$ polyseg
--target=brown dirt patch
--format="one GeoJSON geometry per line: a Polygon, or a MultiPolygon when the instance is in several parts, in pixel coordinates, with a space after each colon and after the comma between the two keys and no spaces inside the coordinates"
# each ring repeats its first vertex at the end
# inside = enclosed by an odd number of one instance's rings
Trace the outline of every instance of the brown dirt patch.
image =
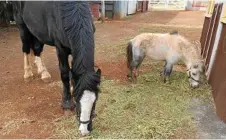
{"type": "MultiPolygon", "coordinates": [[[[103,76],[109,78],[107,79],[115,80],[119,80],[119,81],[124,83],[124,82],[128,81],[127,76],[128,72],[126,60],[122,58],[119,58],[119,60],[115,62],[110,62],[102,61],[104,62],[98,61],[97,60],[97,64],[102,71],[103,71],[102,74],[103,76]]],[[[151,66],[141,66],[139,73],[140,74],[145,73],[143,72],[149,71],[151,70],[151,66]]]]}
{"type": "Polygon", "coordinates": [[[127,80],[127,73],[128,73],[126,61],[122,59],[117,60],[119,61],[113,62],[103,62],[97,61],[97,64],[103,72],[102,71],[102,75],[110,79],[125,81],[127,80]]]}

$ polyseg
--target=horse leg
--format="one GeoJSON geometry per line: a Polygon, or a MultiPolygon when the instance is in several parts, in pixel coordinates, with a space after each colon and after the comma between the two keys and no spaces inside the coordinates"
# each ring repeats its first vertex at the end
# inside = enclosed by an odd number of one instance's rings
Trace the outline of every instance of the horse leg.
{"type": "Polygon", "coordinates": [[[31,39],[32,41],[32,36],[28,29],[27,28],[25,24],[18,24],[18,27],[20,32],[20,36],[22,43],[22,50],[24,54],[24,79],[25,81],[29,81],[33,78],[32,67],[29,60],[30,53],[31,43],[32,45],[31,39]]]}
{"type": "Polygon", "coordinates": [[[166,81],[167,76],[169,78],[172,72],[173,66],[174,65],[166,61],[163,71],[164,77],[163,75],[164,78],[163,80],[165,84],[166,81]]]}
{"type": "Polygon", "coordinates": [[[33,76],[32,69],[31,65],[29,61],[29,55],[31,54],[27,53],[24,53],[24,80],[27,82],[33,79],[33,76]]]}
{"type": "Polygon", "coordinates": [[[44,44],[43,44],[39,41],[37,40],[39,39],[34,38],[33,42],[34,44],[33,43],[32,50],[34,51],[35,59],[34,63],[36,64],[38,73],[39,74],[41,75],[41,79],[45,82],[46,82],[50,81],[51,77],[51,76],[47,70],[44,63],[43,62],[41,55],[41,54],[43,50],[44,44]]]}
{"type": "Polygon", "coordinates": [[[69,84],[70,77],[69,75],[70,69],[68,61],[69,51],[65,49],[62,48],[62,47],[59,49],[57,49],[57,53],[59,62],[59,66],[61,74],[61,78],[63,85],[62,103],[62,106],[60,106],[64,109],[62,110],[72,110],[76,107],[75,106],[73,102],[70,90],[70,82],[69,84]]]}

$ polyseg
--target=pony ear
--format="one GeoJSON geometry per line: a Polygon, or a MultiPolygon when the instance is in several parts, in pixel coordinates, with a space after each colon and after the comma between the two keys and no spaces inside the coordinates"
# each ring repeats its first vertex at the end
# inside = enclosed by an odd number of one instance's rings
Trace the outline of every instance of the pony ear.
{"type": "Polygon", "coordinates": [[[98,71],[97,69],[96,74],[101,75],[101,69],[98,68],[98,71]]]}
{"type": "Polygon", "coordinates": [[[193,67],[193,68],[197,69],[195,68],[198,68],[198,64],[194,64],[193,67]]]}
{"type": "Polygon", "coordinates": [[[200,71],[203,72],[205,71],[205,66],[202,62],[200,66],[202,67],[200,67],[200,71]]]}

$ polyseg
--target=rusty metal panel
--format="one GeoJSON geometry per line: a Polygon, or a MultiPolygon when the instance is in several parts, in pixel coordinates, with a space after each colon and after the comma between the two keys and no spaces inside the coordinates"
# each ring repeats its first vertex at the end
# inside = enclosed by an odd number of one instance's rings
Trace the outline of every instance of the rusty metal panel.
{"type": "Polygon", "coordinates": [[[201,52],[203,52],[205,42],[207,35],[208,30],[210,22],[210,17],[205,17],[203,27],[201,36],[200,40],[201,46],[201,52]]]}
{"type": "Polygon", "coordinates": [[[100,5],[97,3],[92,3],[91,2],[90,7],[92,14],[92,16],[95,18],[99,18],[100,17],[99,13],[99,9],[100,5]]]}
{"type": "Polygon", "coordinates": [[[148,11],[148,1],[144,0],[142,1],[138,1],[137,4],[137,12],[144,12],[148,11]]]}
{"type": "Polygon", "coordinates": [[[208,47],[207,54],[205,62],[206,68],[210,67],[209,66],[210,59],[212,52],[216,36],[216,32],[217,32],[218,25],[220,18],[223,5],[223,3],[221,3],[221,5],[220,3],[216,12],[216,16],[214,25],[213,29],[212,36],[210,39],[210,46],[208,47]]]}
{"type": "Polygon", "coordinates": [[[137,6],[137,12],[141,12],[142,10],[142,1],[138,1],[137,6]]]}
{"type": "Polygon", "coordinates": [[[146,12],[148,9],[148,1],[143,1],[142,4],[142,12],[146,12]]]}
{"type": "Polygon", "coordinates": [[[225,122],[226,122],[226,61],[226,25],[224,24],[223,23],[222,31],[221,33],[217,51],[212,70],[211,69],[209,80],[210,85],[211,83],[212,88],[212,92],[215,103],[217,115],[225,122]]]}
{"type": "Polygon", "coordinates": [[[217,13],[218,4],[215,4],[213,13],[210,19],[210,22],[207,34],[207,37],[206,37],[204,45],[202,54],[203,58],[206,58],[207,52],[211,38],[212,32],[214,25],[215,17],[217,13]]]}

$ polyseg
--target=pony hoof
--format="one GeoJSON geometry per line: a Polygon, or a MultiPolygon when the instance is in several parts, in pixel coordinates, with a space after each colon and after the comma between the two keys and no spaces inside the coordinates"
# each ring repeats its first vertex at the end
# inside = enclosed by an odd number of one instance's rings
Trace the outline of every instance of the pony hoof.
{"type": "Polygon", "coordinates": [[[164,77],[163,82],[164,83],[166,83],[166,79],[164,77]]]}

